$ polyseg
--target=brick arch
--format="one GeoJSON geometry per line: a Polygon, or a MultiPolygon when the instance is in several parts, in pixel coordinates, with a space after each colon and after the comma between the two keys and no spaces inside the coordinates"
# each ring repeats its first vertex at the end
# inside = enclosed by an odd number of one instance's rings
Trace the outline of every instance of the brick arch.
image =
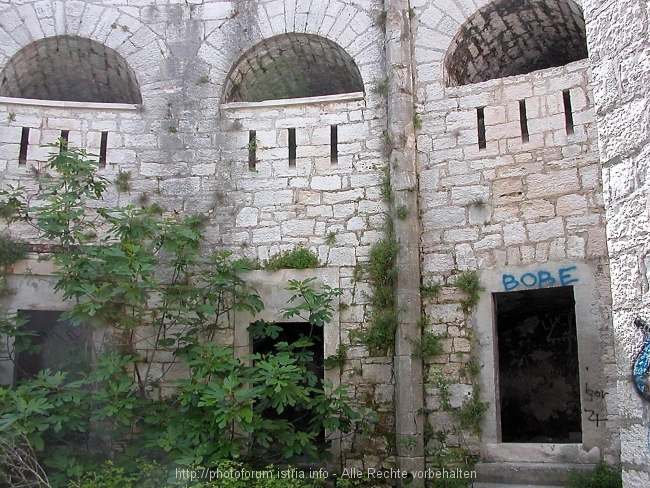
{"type": "Polygon", "coordinates": [[[0,73],[0,96],[46,100],[55,100],[87,102],[140,104],[142,100],[139,86],[134,73],[124,58],[116,51],[98,42],[83,37],[66,35],[46,38],[30,43],[13,56],[0,73]]]}
{"type": "Polygon", "coordinates": [[[587,57],[585,26],[580,5],[573,0],[496,0],[486,4],[464,22],[452,40],[444,60],[447,86],[471,84],[497,78],[529,73],[536,70],[563,65],[587,57]]]}
{"type": "Polygon", "coordinates": [[[376,6],[338,0],[329,0],[325,2],[307,2],[303,0],[287,0],[283,2],[254,2],[240,10],[235,6],[218,2],[206,2],[198,11],[204,20],[215,23],[220,27],[207,31],[198,56],[206,63],[210,80],[214,82],[223,100],[227,91],[226,81],[241,57],[256,45],[274,37],[292,34],[319,36],[336,44],[352,57],[365,83],[381,79],[385,76],[379,61],[382,57],[383,32],[376,22],[377,10],[376,6]]]}
{"type": "Polygon", "coordinates": [[[41,0],[12,5],[0,11],[0,40],[0,69],[4,68],[17,53],[29,45],[40,40],[53,37],[67,36],[83,38],[96,42],[117,52],[137,75],[140,86],[145,92],[147,85],[161,80],[161,67],[169,50],[163,40],[139,19],[117,7],[112,7],[80,1],[70,2],[41,0]]]}
{"type": "Polygon", "coordinates": [[[311,34],[290,33],[276,36],[258,43],[246,52],[235,65],[227,79],[224,92],[224,102],[244,101],[253,102],[278,99],[311,97],[363,91],[363,82],[358,67],[350,55],[337,44],[326,38],[311,34]]]}

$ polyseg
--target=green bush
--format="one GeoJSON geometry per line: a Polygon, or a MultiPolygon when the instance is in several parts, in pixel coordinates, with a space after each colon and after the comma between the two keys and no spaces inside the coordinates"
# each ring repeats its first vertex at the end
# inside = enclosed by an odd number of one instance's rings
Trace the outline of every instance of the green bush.
{"type": "Polygon", "coordinates": [[[622,488],[622,479],[620,467],[613,467],[601,462],[594,471],[586,473],[582,473],[574,471],[570,473],[570,482],[567,488],[622,488]]]}
{"type": "Polygon", "coordinates": [[[300,247],[298,247],[290,251],[285,251],[275,255],[265,261],[263,268],[268,270],[291,269],[301,269],[316,268],[320,266],[318,258],[313,252],[308,249],[300,247]]]}
{"type": "Polygon", "coordinates": [[[26,243],[17,240],[6,234],[0,234],[0,265],[7,265],[12,264],[27,257],[28,247],[26,243]]]}
{"type": "MultiPolygon", "coordinates": [[[[100,464],[118,452],[125,452],[125,458],[158,458],[166,467],[215,466],[225,460],[242,457],[264,463],[306,457],[324,459],[329,445],[319,437],[323,430],[348,432],[363,428],[377,417],[347,397],[345,386],[334,389],[317,378],[312,369],[311,335],[304,335],[292,343],[276,342],[270,353],[235,358],[233,349],[217,343],[218,333],[231,326],[233,312],[245,312],[254,317],[264,306],[258,294],[239,275],[247,266],[231,261],[229,252],[205,253],[203,230],[207,217],[200,215],[164,218],[156,211],[128,206],[87,211],[98,206],[109,182],[95,173],[99,166],[81,150],[72,148],[59,152],[58,146],[44,169],[51,175],[41,181],[41,193],[32,199],[22,188],[10,188],[0,193],[12,211],[7,222],[27,222],[40,230],[40,239],[57,241],[60,251],[52,256],[57,269],[55,288],[73,307],[64,316],[76,326],[102,329],[103,344],[95,344],[96,360],[87,374],[76,377],[47,370],[12,387],[0,386],[0,438],[16,434],[34,450],[37,461],[46,468],[51,487],[62,487],[82,478],[88,487],[147,485],[149,474],[155,487],[158,482],[157,466],[134,470],[127,464],[100,464]],[[156,400],[152,394],[163,383],[176,386],[175,394],[156,400]],[[187,379],[173,380],[166,376],[172,365],[186,368],[187,379]],[[165,354],[167,367],[155,374],[151,354],[165,354]],[[296,412],[295,418],[278,415],[290,409],[296,412]],[[301,417],[309,417],[309,422],[299,423],[301,417]]],[[[311,279],[290,282],[287,289],[295,293],[282,313],[285,318],[298,317],[319,328],[333,318],[333,301],[341,292],[326,286],[316,291],[311,279]]],[[[22,329],[20,316],[0,313],[0,332],[19,339],[0,351],[14,358],[16,351],[30,349],[31,336],[22,329]]],[[[274,260],[278,267],[317,267],[317,257],[305,249],[297,249],[274,260]]],[[[254,338],[277,337],[277,326],[258,322],[252,331],[254,338]]],[[[8,458],[0,453],[0,478],[12,484],[3,470],[8,458]]]]}

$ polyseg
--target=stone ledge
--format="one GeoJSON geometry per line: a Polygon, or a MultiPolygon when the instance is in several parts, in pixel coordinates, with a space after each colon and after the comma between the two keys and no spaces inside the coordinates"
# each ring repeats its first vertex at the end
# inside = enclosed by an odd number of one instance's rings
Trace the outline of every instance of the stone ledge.
{"type": "MultiPolygon", "coordinates": [[[[364,92],[353,92],[349,93],[314,97],[309,97],[289,99],[282,99],[268,100],[260,102],[238,102],[224,103],[221,108],[228,109],[268,108],[269,107],[293,105],[325,103],[344,102],[364,100],[364,92]]],[[[0,97],[0,102],[3,100],[0,97]]]]}
{"type": "Polygon", "coordinates": [[[20,105],[46,107],[69,109],[87,109],[107,111],[141,111],[142,105],[136,104],[114,103],[84,102],[52,100],[33,99],[8,97],[0,97],[0,104],[7,105],[20,105]]]}

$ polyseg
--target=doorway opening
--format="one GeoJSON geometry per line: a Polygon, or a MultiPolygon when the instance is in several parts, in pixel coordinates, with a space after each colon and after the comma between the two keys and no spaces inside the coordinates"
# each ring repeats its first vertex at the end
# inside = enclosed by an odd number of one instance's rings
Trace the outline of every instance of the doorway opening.
{"type": "Polygon", "coordinates": [[[62,312],[54,311],[20,310],[19,314],[26,319],[25,329],[31,331],[34,335],[30,337],[30,349],[18,352],[14,372],[14,381],[17,382],[36,377],[39,371],[50,369],[52,373],[61,372],[67,372],[69,381],[77,379],[89,371],[91,352],[88,339],[83,326],[73,326],[69,320],[61,320],[62,312]]]}
{"type": "MultiPolygon", "coordinates": [[[[307,371],[303,383],[320,390],[323,386],[325,377],[324,356],[323,327],[319,327],[306,322],[281,322],[273,324],[277,329],[273,336],[267,335],[260,338],[251,337],[253,353],[263,357],[277,352],[290,350],[298,357],[306,359],[307,363],[307,371]]],[[[292,424],[295,432],[303,432],[311,430],[311,426],[313,419],[313,411],[298,403],[294,406],[288,406],[279,414],[274,407],[270,406],[264,409],[264,417],[270,420],[284,420],[292,424]]],[[[318,442],[325,442],[325,431],[321,430],[317,437],[318,442]]]]}
{"type": "Polygon", "coordinates": [[[500,410],[501,442],[538,443],[578,443],[582,440],[578,351],[573,287],[566,286],[534,290],[493,293],[495,307],[498,350],[498,375],[500,410]]]}

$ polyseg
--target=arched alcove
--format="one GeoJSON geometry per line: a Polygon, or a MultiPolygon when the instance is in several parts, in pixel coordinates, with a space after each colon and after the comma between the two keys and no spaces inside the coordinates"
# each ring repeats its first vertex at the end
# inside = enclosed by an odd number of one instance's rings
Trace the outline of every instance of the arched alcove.
{"type": "Polygon", "coordinates": [[[142,102],[140,91],[135,75],[123,57],[116,51],[98,42],[78,36],[56,36],[38,40],[26,46],[12,57],[0,74],[0,96],[47,100],[111,103],[126,103],[137,104],[142,102]]]}
{"type": "Polygon", "coordinates": [[[587,57],[584,17],[579,6],[572,0],[495,0],[478,11],[467,20],[453,39],[445,60],[448,86],[466,85],[504,77],[528,73],[536,70],[559,66],[587,57]]]}
{"type": "Polygon", "coordinates": [[[308,34],[291,33],[277,36],[262,41],[246,52],[235,65],[227,79],[224,97],[224,102],[257,102],[269,100],[322,96],[363,91],[363,83],[358,67],[350,55],[334,42],[322,37],[308,34]]]}

